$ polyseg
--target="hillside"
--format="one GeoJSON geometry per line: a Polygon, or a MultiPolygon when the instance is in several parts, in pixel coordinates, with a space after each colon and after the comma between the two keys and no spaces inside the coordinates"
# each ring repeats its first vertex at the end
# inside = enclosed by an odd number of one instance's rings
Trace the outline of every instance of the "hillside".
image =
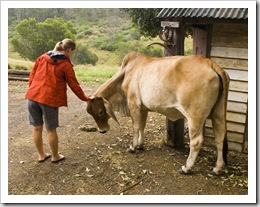
{"type": "MultiPolygon", "coordinates": [[[[102,82],[113,75],[118,68],[124,55],[133,50],[137,50],[152,56],[162,56],[163,48],[159,46],[153,46],[148,49],[147,46],[153,42],[162,42],[158,37],[152,38],[141,36],[140,34],[131,22],[131,18],[126,13],[119,9],[65,9],[61,10],[57,9],[10,9],[9,16],[9,48],[8,52],[9,58],[9,68],[14,69],[23,69],[30,70],[33,64],[33,62],[23,59],[14,51],[10,42],[12,38],[16,35],[16,26],[23,18],[34,18],[38,21],[44,21],[46,18],[61,17],[68,21],[71,21],[75,26],[77,30],[76,39],[76,43],[87,46],[88,50],[98,56],[98,60],[95,65],[75,65],[76,73],[80,81],[95,81],[98,79],[102,82]]],[[[190,49],[192,41],[189,38],[187,49],[190,49]]]]}

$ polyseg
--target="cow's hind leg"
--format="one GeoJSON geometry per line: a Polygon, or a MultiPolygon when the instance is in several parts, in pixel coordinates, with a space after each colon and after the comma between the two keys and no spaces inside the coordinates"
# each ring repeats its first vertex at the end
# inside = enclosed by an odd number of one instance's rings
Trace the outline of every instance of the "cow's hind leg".
{"type": "Polygon", "coordinates": [[[216,146],[217,148],[217,160],[216,165],[213,169],[213,174],[215,174],[217,175],[221,173],[225,165],[226,162],[227,164],[227,153],[228,149],[227,145],[226,128],[225,124],[224,116],[220,116],[214,115],[212,118],[213,131],[214,133],[216,146]]]}
{"type": "Polygon", "coordinates": [[[227,157],[228,147],[226,129],[226,111],[224,102],[224,98],[222,95],[221,97],[215,106],[215,109],[210,118],[211,118],[212,122],[213,130],[215,138],[215,141],[217,149],[217,160],[216,165],[213,169],[213,174],[217,175],[221,174],[222,171],[227,163],[227,157]]]}
{"type": "Polygon", "coordinates": [[[191,120],[192,119],[188,120],[189,131],[190,141],[190,150],[188,158],[186,162],[186,165],[182,167],[179,171],[179,173],[188,174],[189,174],[195,162],[202,145],[204,139],[203,134],[203,125],[204,121],[199,121],[191,120]]]}

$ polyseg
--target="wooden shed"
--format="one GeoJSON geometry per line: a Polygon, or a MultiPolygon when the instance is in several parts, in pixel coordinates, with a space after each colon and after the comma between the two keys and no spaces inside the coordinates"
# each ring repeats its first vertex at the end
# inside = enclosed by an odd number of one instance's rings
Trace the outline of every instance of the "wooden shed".
{"type": "MultiPolygon", "coordinates": [[[[184,46],[185,30],[188,28],[193,30],[193,54],[200,54],[212,59],[228,72],[231,79],[230,84],[228,100],[227,125],[228,132],[227,135],[229,143],[229,149],[235,150],[241,152],[247,152],[247,135],[248,99],[248,9],[246,8],[187,8],[169,8],[161,10],[157,17],[161,19],[161,25],[165,31],[168,30],[172,35],[171,39],[166,40],[164,44],[169,45],[173,44],[172,49],[175,55],[184,55],[184,46]]],[[[207,120],[205,124],[205,128],[204,132],[205,136],[205,144],[215,145],[211,121],[207,120]]]]}

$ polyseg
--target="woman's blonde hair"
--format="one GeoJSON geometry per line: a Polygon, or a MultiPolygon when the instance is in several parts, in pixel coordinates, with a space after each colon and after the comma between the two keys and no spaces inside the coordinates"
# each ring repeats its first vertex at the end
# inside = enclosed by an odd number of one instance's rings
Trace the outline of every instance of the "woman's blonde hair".
{"type": "Polygon", "coordinates": [[[53,50],[54,51],[62,50],[66,52],[68,49],[74,50],[76,49],[76,45],[74,41],[70,39],[67,38],[61,41],[56,44],[53,50]]]}

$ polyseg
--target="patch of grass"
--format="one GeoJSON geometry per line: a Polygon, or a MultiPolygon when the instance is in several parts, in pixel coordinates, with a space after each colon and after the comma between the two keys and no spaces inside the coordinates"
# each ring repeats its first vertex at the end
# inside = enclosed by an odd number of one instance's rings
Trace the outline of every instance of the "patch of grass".
{"type": "Polygon", "coordinates": [[[19,86],[14,86],[10,85],[12,86],[8,86],[8,92],[15,93],[24,93],[25,94],[27,90],[27,89],[24,88],[19,86]]]}
{"type": "Polygon", "coordinates": [[[30,71],[32,68],[34,64],[34,62],[29,61],[21,59],[18,59],[8,58],[8,66],[9,68],[7,69],[22,70],[26,70],[30,71]]]}
{"type": "Polygon", "coordinates": [[[97,64],[95,65],[104,65],[112,67],[116,67],[120,66],[121,62],[119,58],[119,57],[118,53],[114,52],[106,51],[102,50],[98,50],[93,48],[93,50],[98,57],[99,58],[97,64]]]}
{"type": "Polygon", "coordinates": [[[87,82],[90,87],[97,87],[99,86],[114,75],[119,68],[121,66],[113,67],[115,66],[99,65],[95,66],[89,65],[78,65],[74,67],[76,76],[79,82],[87,82]]]}

